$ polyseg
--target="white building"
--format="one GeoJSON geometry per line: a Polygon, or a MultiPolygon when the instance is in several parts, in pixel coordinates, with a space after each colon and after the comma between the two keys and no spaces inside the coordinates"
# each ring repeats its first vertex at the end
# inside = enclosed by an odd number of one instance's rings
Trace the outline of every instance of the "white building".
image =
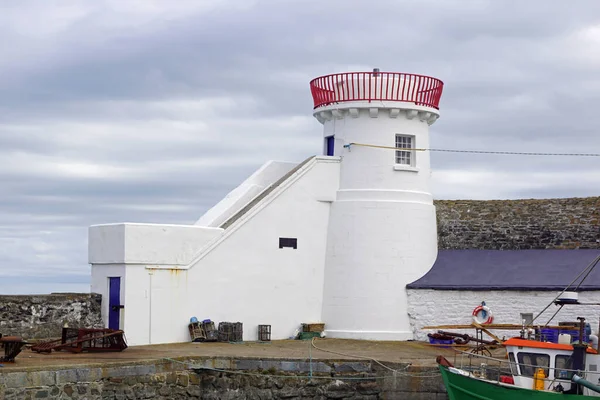
{"type": "MultiPolygon", "coordinates": [[[[410,318],[415,340],[427,340],[427,333],[437,331],[422,328],[426,326],[468,324],[472,323],[472,313],[483,301],[489,310],[492,323],[521,325],[523,320],[529,321],[543,312],[533,325],[557,325],[561,322],[577,322],[577,317],[584,317],[596,333],[599,325],[598,310],[600,303],[600,268],[593,268],[589,274],[579,275],[600,257],[600,249],[582,249],[483,250],[479,249],[440,250],[433,268],[421,278],[407,285],[410,318]],[[558,294],[568,286],[572,282],[571,292],[577,288],[579,303],[562,307],[552,304],[558,294]]],[[[500,337],[518,336],[520,331],[498,330],[493,332],[500,337]]],[[[475,334],[473,330],[447,329],[454,332],[475,334]]]]}
{"type": "Polygon", "coordinates": [[[399,148],[429,148],[429,126],[436,121],[443,83],[431,77],[375,71],[329,75],[311,81],[310,86],[314,100],[314,115],[324,126],[323,155],[310,157],[299,164],[269,161],[209,210],[192,226],[123,223],[91,226],[89,232],[89,261],[92,265],[92,291],[103,295],[103,316],[108,327],[123,329],[131,345],[189,341],[187,325],[191,316],[216,321],[244,322],[244,340],[256,340],[258,324],[271,324],[273,340],[291,337],[301,322],[325,322],[328,337],[385,340],[404,340],[414,338],[408,313],[406,285],[422,277],[432,267],[437,255],[436,216],[429,187],[430,169],[429,153],[416,150],[394,150],[399,148]]]}

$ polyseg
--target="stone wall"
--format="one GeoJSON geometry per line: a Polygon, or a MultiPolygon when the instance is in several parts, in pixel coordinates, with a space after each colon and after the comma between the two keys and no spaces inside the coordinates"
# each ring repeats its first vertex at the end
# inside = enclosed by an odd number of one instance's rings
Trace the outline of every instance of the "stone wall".
{"type": "Polygon", "coordinates": [[[370,361],[323,361],[271,360],[246,359],[242,360],[210,359],[211,360],[159,361],[116,366],[81,366],[68,369],[11,372],[0,370],[0,398],[7,400],[38,399],[84,399],[88,400],[147,399],[164,400],[171,399],[246,400],[271,399],[340,399],[363,400],[388,399],[419,400],[443,400],[447,398],[439,372],[435,368],[421,369],[412,373],[406,365],[391,365],[402,371],[395,376],[389,371],[374,367],[370,361]],[[268,364],[272,366],[266,369],[255,366],[268,364]],[[191,369],[195,366],[210,369],[191,369]],[[312,379],[307,375],[312,368],[312,379]]]}
{"type": "MultiPolygon", "coordinates": [[[[427,333],[432,333],[436,330],[421,330],[425,326],[471,324],[473,309],[484,301],[491,311],[494,318],[494,323],[505,324],[522,324],[521,313],[531,313],[535,316],[549,304],[553,301],[558,291],[483,291],[416,289],[408,289],[408,313],[415,340],[427,340],[427,333]]],[[[564,307],[552,321],[557,325],[562,321],[577,321],[577,316],[585,317],[590,324],[594,332],[598,331],[599,321],[597,306],[587,305],[586,306],[564,307]]],[[[600,291],[586,291],[579,294],[579,300],[583,303],[600,303],[600,291]]],[[[546,323],[559,308],[552,304],[537,321],[542,325],[546,323]]],[[[504,331],[494,329],[494,333],[507,338],[520,335],[518,330],[504,331]]],[[[474,334],[474,329],[467,330],[447,329],[454,332],[474,334]]]]}
{"type": "Polygon", "coordinates": [[[446,249],[559,249],[600,248],[600,197],[583,198],[511,200],[474,201],[470,200],[435,200],[437,213],[439,249],[446,249]]]}
{"type": "Polygon", "coordinates": [[[60,337],[62,328],[66,322],[69,327],[79,327],[96,328],[103,327],[101,316],[101,296],[97,294],[82,294],[60,293],[62,294],[38,295],[0,295],[0,333],[5,336],[14,335],[20,336],[26,339],[60,337]]]}

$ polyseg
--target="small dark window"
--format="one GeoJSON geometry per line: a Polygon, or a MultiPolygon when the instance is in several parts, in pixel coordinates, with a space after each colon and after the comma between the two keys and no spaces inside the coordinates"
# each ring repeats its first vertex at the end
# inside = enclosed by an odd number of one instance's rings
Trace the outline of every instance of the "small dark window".
{"type": "Polygon", "coordinates": [[[279,238],[279,248],[290,247],[294,249],[297,249],[297,238],[279,238]]]}

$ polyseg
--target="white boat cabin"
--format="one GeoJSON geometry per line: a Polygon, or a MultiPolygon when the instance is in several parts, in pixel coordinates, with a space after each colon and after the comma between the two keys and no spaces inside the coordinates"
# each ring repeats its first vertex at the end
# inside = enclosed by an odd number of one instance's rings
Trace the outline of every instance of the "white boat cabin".
{"type": "MultiPolygon", "coordinates": [[[[560,384],[565,392],[571,389],[571,378],[575,372],[573,368],[573,358],[574,346],[570,344],[564,344],[529,340],[518,338],[512,338],[504,342],[509,360],[510,369],[516,386],[528,389],[534,389],[536,380],[534,375],[540,367],[544,373],[544,390],[557,391],[560,384]]],[[[596,384],[600,384],[600,354],[593,348],[588,346],[585,353],[585,379],[596,384]]],[[[583,395],[600,397],[600,394],[585,388],[583,395]]]]}

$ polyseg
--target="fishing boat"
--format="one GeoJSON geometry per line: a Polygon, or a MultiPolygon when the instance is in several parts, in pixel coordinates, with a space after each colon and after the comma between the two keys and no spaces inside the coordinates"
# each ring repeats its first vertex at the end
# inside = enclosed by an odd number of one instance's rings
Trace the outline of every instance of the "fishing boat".
{"type": "MultiPolygon", "coordinates": [[[[468,354],[469,366],[456,366],[442,356],[438,356],[436,360],[447,392],[450,400],[495,400],[594,399],[600,397],[600,350],[597,336],[585,335],[586,329],[585,318],[579,317],[577,340],[572,340],[573,336],[564,334],[556,342],[546,340],[524,326],[520,336],[511,338],[502,343],[506,359],[501,359],[480,355],[468,354]]],[[[553,303],[560,306],[585,304],[578,301],[577,292],[569,291],[573,282],[554,299],[553,303]]],[[[577,277],[587,276],[600,260],[599,257],[577,277]]]]}

